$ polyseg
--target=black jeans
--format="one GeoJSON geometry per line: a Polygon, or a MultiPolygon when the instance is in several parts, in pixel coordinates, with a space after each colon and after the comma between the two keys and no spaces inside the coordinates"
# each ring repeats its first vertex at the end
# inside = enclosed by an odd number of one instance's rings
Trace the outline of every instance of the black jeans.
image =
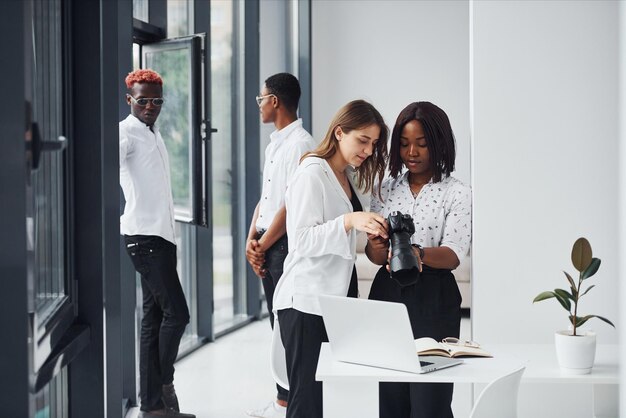
{"type": "MultiPolygon", "coordinates": [[[[265,265],[266,273],[262,281],[272,329],[274,326],[273,301],[274,290],[283,272],[284,261],[288,253],[288,240],[287,235],[284,235],[274,243],[265,253],[265,265]]],[[[277,399],[283,401],[288,401],[289,392],[277,384],[277,399]]]]}
{"type": "Polygon", "coordinates": [[[180,340],[189,321],[189,311],[176,269],[176,245],[158,236],[133,235],[135,236],[125,236],[126,248],[137,272],[140,273],[143,297],[143,317],[141,327],[140,356],[140,394],[142,411],[149,411],[163,408],[162,395],[162,385],[172,383],[174,375],[174,364],[178,351],[180,340]]]}
{"type": "Polygon", "coordinates": [[[322,342],[329,342],[322,316],[305,313],[291,308],[278,311],[278,317],[280,325],[281,339],[285,350],[287,374],[290,387],[286,418],[322,418],[323,414],[322,397],[322,382],[316,381],[315,374],[322,342]]]}

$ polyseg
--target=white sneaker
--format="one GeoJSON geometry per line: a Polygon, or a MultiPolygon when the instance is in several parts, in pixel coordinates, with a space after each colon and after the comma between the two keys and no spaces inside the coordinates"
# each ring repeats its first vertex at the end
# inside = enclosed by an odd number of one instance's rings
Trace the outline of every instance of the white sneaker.
{"type": "Polygon", "coordinates": [[[250,410],[246,411],[246,414],[251,417],[262,418],[284,418],[286,415],[286,407],[279,405],[275,401],[271,401],[268,405],[263,408],[255,410],[250,410]]]}

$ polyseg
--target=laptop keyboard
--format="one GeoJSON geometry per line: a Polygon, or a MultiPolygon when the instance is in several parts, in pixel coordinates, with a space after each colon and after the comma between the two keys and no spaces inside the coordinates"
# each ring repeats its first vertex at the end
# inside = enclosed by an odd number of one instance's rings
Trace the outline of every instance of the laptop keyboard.
{"type": "Polygon", "coordinates": [[[420,361],[421,368],[422,367],[428,366],[433,364],[432,362],[420,361]]]}

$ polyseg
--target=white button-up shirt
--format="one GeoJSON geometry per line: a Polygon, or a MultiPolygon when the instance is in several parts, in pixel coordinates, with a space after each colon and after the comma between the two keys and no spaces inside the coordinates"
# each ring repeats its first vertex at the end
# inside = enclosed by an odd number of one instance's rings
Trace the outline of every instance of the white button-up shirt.
{"type": "Polygon", "coordinates": [[[153,125],[153,130],[131,114],[119,124],[120,182],[126,202],[123,214],[120,219],[120,230],[122,235],[152,235],[159,236],[175,244],[175,226],[174,209],[170,183],[170,174],[168,154],[161,136],[157,128],[153,125]]]}
{"type": "Polygon", "coordinates": [[[430,182],[424,185],[416,197],[411,193],[408,177],[408,170],[396,179],[388,178],[383,181],[381,189],[382,202],[374,192],[371,201],[371,211],[378,213],[385,217],[395,211],[411,215],[414,221],[415,232],[411,239],[412,243],[427,247],[434,247],[445,246],[453,250],[460,261],[467,254],[471,241],[471,189],[456,178],[449,176],[436,183],[430,182]]]}
{"type": "Polygon", "coordinates": [[[316,145],[312,137],[302,126],[302,120],[298,119],[282,129],[274,131],[270,136],[271,140],[265,151],[265,160],[263,172],[263,179],[262,192],[259,207],[259,213],[256,223],[257,230],[265,230],[269,228],[277,212],[283,205],[288,182],[293,176],[303,154],[314,149],[316,145]]]}
{"type": "Polygon", "coordinates": [[[322,294],[329,295],[346,296],[356,255],[356,230],[345,232],[344,221],[344,214],[354,211],[352,205],[326,160],[316,157],[308,157],[301,163],[288,187],[285,199],[287,211],[287,229],[289,252],[284,263],[284,270],[275,290],[273,302],[274,311],[290,308],[310,314],[322,315],[317,296],[322,294]]]}

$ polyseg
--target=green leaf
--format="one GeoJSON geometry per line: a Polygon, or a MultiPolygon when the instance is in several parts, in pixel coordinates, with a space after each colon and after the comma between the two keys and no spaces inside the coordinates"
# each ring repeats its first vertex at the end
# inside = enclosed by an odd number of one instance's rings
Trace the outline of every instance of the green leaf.
{"type": "Polygon", "coordinates": [[[596,315],[592,315],[592,316],[597,318],[601,320],[615,328],[615,326],[611,321],[606,318],[596,315]]]}
{"type": "Polygon", "coordinates": [[[570,284],[570,287],[572,291],[572,296],[573,294],[575,298],[577,293],[576,289],[576,285],[573,279],[567,272],[563,271],[570,284]]]}
{"type": "Polygon", "coordinates": [[[582,272],[588,267],[592,260],[592,250],[590,244],[586,238],[580,238],[576,240],[573,246],[571,256],[572,262],[575,268],[580,272],[582,272]]]}
{"type": "Polygon", "coordinates": [[[565,296],[563,296],[556,291],[558,291],[562,290],[560,289],[555,289],[554,295],[561,305],[569,312],[571,309],[571,304],[570,299],[565,296]]]}
{"type": "Polygon", "coordinates": [[[594,287],[595,287],[595,285],[591,285],[585,292],[580,295],[580,297],[584,296],[587,293],[594,287]]]}
{"type": "Polygon", "coordinates": [[[537,302],[551,298],[555,297],[555,296],[554,292],[550,291],[546,291],[541,293],[534,298],[533,303],[537,302]]]}
{"type": "Polygon", "coordinates": [[[584,280],[594,275],[598,270],[600,266],[601,262],[601,260],[597,258],[592,258],[592,260],[589,266],[583,271],[581,276],[582,280],[584,280]]]}
{"type": "MultiPolygon", "coordinates": [[[[576,316],[576,327],[580,327],[590,319],[593,318],[597,318],[607,323],[615,328],[614,324],[609,320],[606,318],[596,315],[587,315],[583,317],[576,316]]],[[[569,318],[573,325],[573,315],[569,315],[571,316],[569,318]]]]}
{"type": "Polygon", "coordinates": [[[592,315],[586,315],[588,316],[580,317],[576,317],[577,322],[576,327],[580,327],[590,319],[594,316],[592,315]]]}
{"type": "Polygon", "coordinates": [[[571,299],[572,301],[576,301],[575,300],[572,294],[571,294],[565,290],[561,289],[555,289],[555,291],[553,291],[562,297],[567,299],[571,299]]]}
{"type": "Polygon", "coordinates": [[[585,323],[586,321],[592,317],[594,316],[590,315],[584,317],[576,316],[575,319],[575,324],[574,321],[574,317],[575,316],[571,315],[569,317],[571,323],[577,327],[579,327],[585,323]]]}

